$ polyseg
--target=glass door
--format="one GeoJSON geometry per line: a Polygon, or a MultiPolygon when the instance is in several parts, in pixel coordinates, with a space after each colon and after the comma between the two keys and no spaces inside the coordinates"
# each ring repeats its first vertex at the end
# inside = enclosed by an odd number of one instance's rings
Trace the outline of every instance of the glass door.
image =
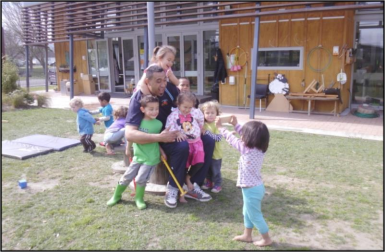
{"type": "Polygon", "coordinates": [[[184,77],[188,78],[190,81],[190,86],[191,92],[197,93],[198,91],[198,58],[197,35],[183,35],[183,52],[184,60],[181,62],[184,62],[183,67],[184,73],[184,77]]]}
{"type": "Polygon", "coordinates": [[[197,93],[199,94],[198,82],[199,76],[198,71],[200,62],[198,59],[199,52],[198,43],[198,34],[179,34],[177,35],[173,35],[167,36],[167,44],[176,47],[177,52],[172,70],[177,78],[184,77],[188,78],[190,80],[191,88],[191,92],[197,93]]]}
{"type": "MultiPolygon", "coordinates": [[[[219,30],[214,30],[210,31],[203,31],[203,47],[204,55],[203,60],[204,68],[203,66],[204,71],[203,82],[204,83],[203,92],[206,96],[207,95],[211,93],[211,89],[215,81],[214,80],[214,74],[216,63],[214,57],[216,54],[216,50],[219,46],[219,30]]],[[[224,57],[226,52],[222,51],[222,57],[223,55],[224,57]]]]}
{"type": "Polygon", "coordinates": [[[124,39],[123,42],[123,54],[124,70],[124,74],[125,92],[130,95],[132,94],[133,90],[135,87],[135,61],[134,48],[133,39],[124,39]]]}
{"type": "MultiPolygon", "coordinates": [[[[149,66],[145,66],[144,47],[144,36],[138,36],[138,47],[139,63],[140,67],[139,69],[139,73],[140,79],[143,74],[144,69],[149,66]]],[[[155,37],[155,47],[158,46],[162,46],[162,35],[158,34],[156,34],[155,37]]],[[[149,49],[149,59],[148,61],[150,65],[151,58],[153,51],[154,47],[153,49],[149,49]]]]}
{"type": "Polygon", "coordinates": [[[100,91],[111,92],[110,79],[108,56],[108,51],[107,40],[102,40],[100,41],[96,41],[97,59],[97,71],[99,78],[99,89],[100,91]]]}
{"type": "Polygon", "coordinates": [[[118,93],[123,93],[124,91],[124,82],[122,58],[122,49],[121,42],[122,44],[121,38],[112,38],[112,50],[113,60],[111,65],[113,78],[111,78],[115,84],[112,86],[114,91],[118,93]]]}
{"type": "Polygon", "coordinates": [[[355,108],[362,104],[366,104],[370,105],[378,110],[383,110],[384,86],[384,72],[383,68],[384,60],[383,37],[383,21],[379,19],[375,20],[359,20],[356,24],[355,51],[355,58],[356,60],[353,67],[353,89],[351,101],[351,107],[355,108]]]}
{"type": "Polygon", "coordinates": [[[93,40],[88,40],[87,43],[88,59],[88,63],[89,75],[92,76],[93,81],[95,84],[95,90],[98,91],[99,91],[99,76],[97,72],[98,67],[97,66],[97,61],[96,42],[93,40]]]}

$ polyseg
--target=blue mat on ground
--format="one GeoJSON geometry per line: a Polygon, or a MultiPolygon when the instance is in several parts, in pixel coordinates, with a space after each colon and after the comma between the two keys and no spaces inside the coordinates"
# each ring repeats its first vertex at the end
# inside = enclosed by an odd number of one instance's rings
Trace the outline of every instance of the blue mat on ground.
{"type": "Polygon", "coordinates": [[[12,141],[14,142],[28,144],[41,147],[51,148],[55,150],[56,151],[61,151],[74,146],[81,144],[79,140],[75,139],[64,138],[47,135],[43,135],[35,134],[37,135],[32,135],[21,138],[19,138],[12,141]]]}
{"type": "Polygon", "coordinates": [[[14,142],[12,141],[4,140],[6,141],[2,141],[2,155],[7,157],[16,158],[22,160],[40,155],[49,153],[49,152],[54,150],[51,148],[36,146],[28,144],[14,142]]]}

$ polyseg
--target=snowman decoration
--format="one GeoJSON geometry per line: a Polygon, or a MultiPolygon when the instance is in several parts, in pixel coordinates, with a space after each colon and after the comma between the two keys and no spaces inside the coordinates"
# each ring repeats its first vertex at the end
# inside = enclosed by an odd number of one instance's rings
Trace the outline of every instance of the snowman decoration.
{"type": "Polygon", "coordinates": [[[283,74],[276,74],[275,72],[275,78],[271,83],[270,81],[269,88],[270,92],[274,94],[282,94],[287,95],[289,92],[289,85],[287,82],[287,80],[283,74]]]}

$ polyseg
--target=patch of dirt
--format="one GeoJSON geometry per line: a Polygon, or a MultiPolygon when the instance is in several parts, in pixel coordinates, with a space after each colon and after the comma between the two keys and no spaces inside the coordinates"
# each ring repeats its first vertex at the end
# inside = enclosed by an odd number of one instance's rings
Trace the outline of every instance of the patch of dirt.
{"type": "Polygon", "coordinates": [[[300,234],[297,232],[284,230],[284,232],[275,234],[272,231],[271,235],[275,242],[274,247],[279,249],[296,248],[307,248],[313,250],[383,250],[383,239],[375,238],[365,233],[357,233],[357,231],[351,228],[349,223],[331,220],[324,223],[315,222],[314,220],[308,220],[306,223],[306,228],[302,229],[300,234]]]}
{"type": "Polygon", "coordinates": [[[158,243],[159,245],[160,238],[156,237],[152,239],[151,239],[149,243],[147,245],[146,250],[150,250],[159,248],[158,247],[158,243]]]}
{"type": "Polygon", "coordinates": [[[18,188],[18,192],[22,193],[26,193],[31,194],[29,193],[35,194],[33,193],[41,192],[52,189],[56,186],[59,185],[60,180],[58,179],[49,179],[51,180],[47,180],[39,182],[33,182],[27,181],[27,186],[25,189],[21,189],[18,185],[17,183],[2,183],[2,187],[5,188],[9,188],[16,187],[18,188]]]}
{"type": "Polygon", "coordinates": [[[271,175],[271,174],[263,177],[263,178],[268,184],[277,185],[283,186],[288,189],[310,189],[315,186],[319,185],[320,186],[329,188],[330,190],[335,189],[341,190],[342,189],[347,189],[354,188],[349,186],[343,185],[339,185],[337,186],[330,184],[322,182],[322,183],[315,182],[303,179],[294,178],[283,175],[271,175]]]}
{"type": "MultiPolygon", "coordinates": [[[[331,220],[317,220],[316,214],[302,214],[297,217],[305,222],[305,228],[300,230],[300,232],[295,230],[289,231],[285,230],[280,233],[279,231],[275,234],[271,234],[275,242],[275,248],[281,249],[288,248],[307,248],[313,250],[383,250],[383,235],[376,235],[360,232],[352,228],[350,223],[341,221],[331,220]]],[[[288,189],[297,189],[295,190],[310,189],[313,185],[310,181],[279,175],[270,175],[265,178],[266,184],[283,186],[288,189]]],[[[367,225],[375,225],[380,227],[381,231],[383,230],[383,211],[379,212],[379,217],[378,221],[374,221],[367,225]]],[[[322,183],[322,187],[336,188],[334,185],[326,184],[322,183]]],[[[267,191],[266,191],[267,196],[272,193],[267,191]]]]}
{"type": "MultiPolygon", "coordinates": [[[[112,175],[105,176],[102,180],[98,181],[91,182],[87,183],[91,186],[93,186],[101,188],[107,188],[113,190],[115,190],[117,184],[122,174],[111,174],[112,175]]],[[[111,173],[112,173],[112,169],[111,168],[111,173]]]]}
{"type": "Polygon", "coordinates": [[[34,183],[35,182],[28,182],[26,190],[30,193],[34,193],[41,192],[52,189],[56,186],[60,184],[59,183],[60,180],[56,179],[57,180],[51,180],[50,178],[50,180],[38,182],[34,183]]]}

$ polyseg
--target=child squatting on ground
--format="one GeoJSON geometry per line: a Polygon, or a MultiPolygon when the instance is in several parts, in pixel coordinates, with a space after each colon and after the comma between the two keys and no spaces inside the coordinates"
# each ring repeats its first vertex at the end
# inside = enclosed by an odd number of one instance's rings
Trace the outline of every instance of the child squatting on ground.
{"type": "Polygon", "coordinates": [[[94,132],[93,124],[99,124],[98,119],[96,119],[92,116],[88,110],[83,108],[83,103],[81,99],[79,98],[74,98],[69,102],[70,107],[73,112],[77,113],[77,119],[76,121],[77,125],[77,129],[79,133],[81,136],[80,140],[84,148],[83,152],[86,152],[91,153],[96,147],[95,143],[91,139],[94,132]]]}
{"type": "MultiPolygon", "coordinates": [[[[150,62],[149,68],[150,66],[156,65],[160,66],[165,71],[167,79],[167,82],[170,82],[177,86],[179,82],[175,75],[174,74],[171,68],[174,62],[175,57],[176,53],[176,49],[173,46],[166,45],[159,47],[160,46],[155,47],[153,51],[153,56],[150,62]]],[[[146,70],[148,69],[145,69],[141,79],[139,81],[136,87],[136,91],[140,90],[145,94],[150,94],[150,93],[147,86],[143,84],[146,77],[146,70]]]]}
{"type": "MultiPolygon", "coordinates": [[[[195,187],[200,187],[196,183],[192,184],[190,180],[203,165],[204,161],[204,152],[203,143],[200,136],[201,134],[204,122],[204,117],[202,113],[199,109],[194,108],[196,98],[191,92],[187,92],[183,93],[180,93],[177,98],[177,108],[168,116],[165,128],[170,127],[170,131],[178,130],[177,141],[179,142],[187,140],[189,147],[189,154],[186,165],[187,172],[185,180],[188,190],[188,191],[185,197],[190,198],[197,199],[197,193],[194,192],[195,187]]],[[[187,202],[184,197],[180,197],[180,202],[187,202]]]]}
{"type": "Polygon", "coordinates": [[[101,107],[97,110],[92,111],[91,114],[97,114],[101,113],[102,115],[103,116],[99,118],[99,121],[103,121],[105,125],[106,128],[110,127],[110,125],[114,122],[113,115],[113,109],[110,103],[109,104],[111,97],[109,93],[101,92],[98,96],[99,104],[100,102],[101,107]]]}
{"type": "Polygon", "coordinates": [[[221,168],[223,152],[222,149],[222,145],[225,141],[222,141],[222,135],[219,131],[215,124],[215,119],[220,113],[219,103],[216,101],[207,101],[199,107],[204,115],[205,122],[204,127],[204,134],[208,135],[215,140],[215,145],[212,159],[212,163],[207,173],[206,178],[206,182],[202,185],[202,189],[212,189],[211,192],[215,193],[219,193],[222,189],[221,185],[222,181],[221,168]]]}
{"type": "MultiPolygon", "coordinates": [[[[125,190],[131,181],[135,178],[136,184],[135,202],[138,209],[145,209],[146,205],[143,199],[146,185],[149,178],[154,169],[160,161],[160,154],[166,159],[166,156],[160,147],[158,142],[153,142],[155,143],[141,144],[133,143],[134,154],[132,162],[120,179],[112,197],[107,203],[108,206],[112,206],[121,200],[122,194],[125,190]]],[[[141,104],[140,110],[144,113],[144,117],[139,127],[139,130],[151,134],[156,134],[160,133],[163,124],[155,118],[159,115],[159,98],[148,95],[142,98],[140,102],[141,104]]]]}
{"type": "Polygon", "coordinates": [[[242,126],[238,124],[236,116],[231,116],[230,122],[234,127],[236,131],[241,137],[240,139],[235,136],[229,131],[223,127],[220,118],[216,118],[216,124],[223,136],[229,144],[238,150],[241,154],[238,167],[237,187],[241,187],[242,191],[244,205],[243,206],[244,224],[245,228],[243,234],[233,238],[233,240],[247,242],[253,242],[252,235],[252,231],[254,226],[258,229],[262,236],[262,239],[254,242],[255,245],[260,246],[267,246],[273,244],[268,232],[269,229],[263,217],[261,210],[261,203],[265,193],[265,189],[261,174],[262,163],[269,144],[269,131],[264,123],[257,121],[250,121],[242,126]]]}
{"type": "Polygon", "coordinates": [[[125,134],[125,121],[127,114],[128,108],[124,106],[120,106],[117,110],[114,111],[114,122],[109,126],[111,127],[107,128],[104,134],[104,141],[106,149],[107,154],[109,155],[113,155],[115,154],[112,149],[112,144],[120,144],[123,140],[126,144],[126,140],[124,136],[125,134]]]}

